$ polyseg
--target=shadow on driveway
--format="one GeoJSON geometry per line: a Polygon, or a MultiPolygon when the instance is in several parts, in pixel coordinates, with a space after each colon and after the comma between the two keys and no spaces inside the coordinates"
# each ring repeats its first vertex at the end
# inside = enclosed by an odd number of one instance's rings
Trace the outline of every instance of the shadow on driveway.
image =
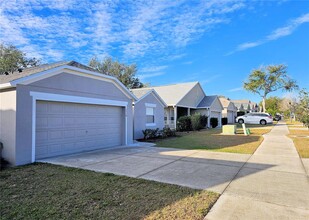
{"type": "MultiPolygon", "coordinates": [[[[109,150],[101,150],[71,155],[45,159],[40,161],[65,166],[74,167],[106,173],[110,173],[132,177],[179,185],[197,189],[205,189],[220,193],[225,189],[251,155],[245,154],[225,153],[194,150],[183,150],[168,148],[144,147],[127,147],[109,150]]],[[[264,170],[269,169],[275,165],[268,164],[257,164],[253,163],[248,175],[264,170]]]]}

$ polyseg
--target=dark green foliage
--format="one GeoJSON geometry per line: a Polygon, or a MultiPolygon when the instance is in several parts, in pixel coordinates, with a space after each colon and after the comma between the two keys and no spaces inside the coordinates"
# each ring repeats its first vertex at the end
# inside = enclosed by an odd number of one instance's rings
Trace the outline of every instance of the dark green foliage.
{"type": "Polygon", "coordinates": [[[222,123],[222,125],[224,125],[228,124],[228,119],[225,117],[221,119],[222,123]]]}
{"type": "Polygon", "coordinates": [[[207,118],[208,120],[207,116],[203,115],[201,115],[201,124],[202,128],[205,128],[207,125],[207,118]]]}
{"type": "Polygon", "coordinates": [[[291,91],[298,88],[296,81],[290,78],[287,73],[287,66],[281,64],[279,65],[268,65],[268,66],[253,70],[250,74],[247,81],[243,83],[243,88],[248,91],[257,94],[261,96],[263,100],[262,101],[263,110],[264,112],[267,108],[265,101],[269,93],[274,92],[278,90],[287,91],[291,91]]]}
{"type": "Polygon", "coordinates": [[[177,131],[191,131],[192,129],[191,121],[191,117],[189,116],[181,116],[177,121],[177,131]]]}
{"type": "Polygon", "coordinates": [[[216,118],[210,118],[210,124],[212,128],[214,128],[218,126],[218,119],[216,118]]]}
{"type": "Polygon", "coordinates": [[[169,127],[165,127],[165,129],[164,127],[162,131],[163,133],[166,137],[171,137],[176,136],[175,130],[170,129],[169,127]]]}
{"type": "Polygon", "coordinates": [[[112,58],[108,57],[101,61],[100,61],[95,57],[94,57],[89,61],[89,66],[93,67],[95,69],[100,73],[116,77],[119,81],[123,83],[128,89],[140,88],[144,86],[140,81],[138,77],[136,77],[137,69],[136,65],[135,64],[129,65],[115,61],[112,58]]]}
{"type": "Polygon", "coordinates": [[[205,115],[197,114],[193,114],[195,115],[187,116],[183,116],[178,119],[177,124],[177,131],[196,131],[205,128],[207,124],[207,118],[205,115]]]}
{"type": "Polygon", "coordinates": [[[20,69],[40,65],[40,60],[35,58],[28,58],[25,53],[20,50],[14,46],[12,45],[5,45],[0,43],[0,75],[3,74],[10,74],[14,72],[16,72],[20,69]]]}
{"type": "Polygon", "coordinates": [[[148,139],[152,139],[157,137],[158,136],[159,128],[155,128],[157,129],[148,129],[142,130],[143,134],[144,134],[144,138],[145,140],[148,139]]]}
{"type": "Polygon", "coordinates": [[[207,117],[200,114],[195,114],[191,116],[190,115],[191,121],[192,130],[194,130],[194,131],[202,129],[206,127],[207,121],[207,117]]]}
{"type": "Polygon", "coordinates": [[[157,129],[148,129],[142,130],[142,131],[144,135],[144,140],[150,139],[163,138],[171,137],[176,136],[176,135],[175,131],[169,128],[163,128],[163,130],[159,130],[159,128],[155,128],[157,129]]]}

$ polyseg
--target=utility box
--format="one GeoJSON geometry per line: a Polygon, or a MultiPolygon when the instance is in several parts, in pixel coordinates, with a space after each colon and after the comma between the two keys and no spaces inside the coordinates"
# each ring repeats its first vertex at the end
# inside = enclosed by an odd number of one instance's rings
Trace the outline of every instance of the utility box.
{"type": "Polygon", "coordinates": [[[236,133],[236,125],[223,125],[222,128],[222,134],[235,135],[236,133]]]}

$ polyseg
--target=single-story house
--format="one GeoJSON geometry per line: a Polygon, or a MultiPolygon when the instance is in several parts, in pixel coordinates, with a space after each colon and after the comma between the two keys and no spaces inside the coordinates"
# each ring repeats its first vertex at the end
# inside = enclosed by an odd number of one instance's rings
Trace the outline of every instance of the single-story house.
{"type": "Polygon", "coordinates": [[[224,97],[220,97],[219,99],[224,109],[222,111],[222,117],[223,117],[227,118],[227,122],[230,123],[234,123],[237,116],[237,109],[234,104],[233,102],[228,99],[224,97]]]}
{"type": "Polygon", "coordinates": [[[168,106],[165,109],[165,125],[171,128],[175,129],[176,127],[177,119],[182,116],[191,115],[198,112],[207,116],[208,118],[208,128],[210,125],[209,121],[212,116],[218,118],[219,126],[221,126],[221,112],[223,108],[219,102],[218,98],[212,98],[206,95],[201,86],[199,82],[190,82],[188,83],[184,83],[169,85],[152,87],[147,89],[154,89],[168,106]],[[218,105],[215,103],[219,103],[218,105]]]}
{"type": "Polygon", "coordinates": [[[139,89],[132,89],[131,91],[135,96],[138,100],[133,103],[134,106],[133,111],[134,136],[133,134],[134,139],[140,139],[144,137],[143,133],[142,131],[146,129],[157,129],[155,128],[163,129],[165,125],[164,122],[164,110],[167,106],[166,104],[157,93],[155,90],[146,88],[141,88],[139,89]]]}
{"type": "Polygon", "coordinates": [[[116,78],[95,72],[92,68],[78,63],[74,61],[53,63],[26,69],[22,71],[7,75],[0,75],[0,140],[3,144],[3,157],[14,165],[27,164],[43,158],[105,148],[110,148],[122,145],[128,145],[133,143],[133,119],[132,104],[137,98],[116,78]]]}
{"type": "Polygon", "coordinates": [[[210,123],[210,119],[213,118],[217,118],[218,120],[218,126],[221,127],[222,125],[222,113],[223,107],[220,101],[218,96],[214,95],[212,96],[205,96],[202,101],[201,101],[197,107],[197,109],[192,112],[195,113],[199,113],[207,116],[207,127],[211,127],[210,123]]]}
{"type": "Polygon", "coordinates": [[[245,99],[246,100],[231,100],[234,104],[237,109],[237,115],[242,115],[251,112],[259,112],[260,110],[259,106],[255,103],[245,99]]]}

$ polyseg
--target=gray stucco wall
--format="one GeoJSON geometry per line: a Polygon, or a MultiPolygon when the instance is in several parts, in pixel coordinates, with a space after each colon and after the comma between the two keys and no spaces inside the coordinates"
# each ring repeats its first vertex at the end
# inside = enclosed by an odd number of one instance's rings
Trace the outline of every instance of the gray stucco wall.
{"type": "Polygon", "coordinates": [[[200,86],[197,84],[192,89],[177,105],[178,106],[192,107],[193,108],[197,106],[201,101],[204,97],[205,96],[200,86]]]}
{"type": "Polygon", "coordinates": [[[152,93],[151,93],[143,99],[136,103],[134,107],[134,139],[140,139],[144,137],[142,131],[148,128],[153,129],[157,128],[162,129],[164,128],[164,108],[162,105],[152,93]],[[146,103],[152,104],[156,104],[156,106],[154,110],[155,126],[146,126],[146,103]]]}
{"type": "Polygon", "coordinates": [[[15,164],[15,145],[16,129],[15,131],[16,125],[16,89],[12,90],[1,91],[0,94],[0,142],[2,142],[4,147],[2,153],[3,158],[4,158],[12,164],[15,164]]]}
{"type": "MultiPolygon", "coordinates": [[[[127,144],[133,144],[133,122],[132,101],[111,82],[106,82],[104,81],[66,73],[63,73],[52,77],[38,81],[28,85],[17,85],[17,110],[16,117],[17,121],[16,126],[16,158],[15,165],[27,164],[31,162],[32,142],[32,132],[32,98],[29,91],[68,95],[86,97],[112,100],[128,102],[127,113],[127,144]]],[[[123,135],[125,137],[124,132],[123,135]]]]}

